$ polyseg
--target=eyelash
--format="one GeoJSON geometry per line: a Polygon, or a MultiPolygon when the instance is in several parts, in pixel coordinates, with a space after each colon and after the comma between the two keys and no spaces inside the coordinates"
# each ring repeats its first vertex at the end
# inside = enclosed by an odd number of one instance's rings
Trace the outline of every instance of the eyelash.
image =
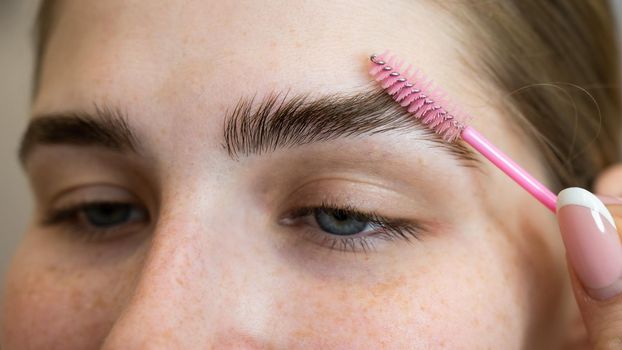
{"type": "Polygon", "coordinates": [[[311,230],[306,230],[305,234],[309,235],[311,240],[317,242],[321,245],[334,250],[345,252],[354,252],[361,251],[365,253],[375,250],[375,241],[379,239],[387,241],[392,241],[397,239],[412,243],[412,239],[419,240],[424,228],[421,224],[415,223],[400,219],[392,219],[381,215],[373,211],[362,211],[350,205],[346,206],[328,202],[323,202],[318,206],[310,206],[299,208],[287,215],[287,220],[299,220],[304,217],[312,215],[318,210],[323,210],[329,212],[341,212],[358,220],[368,222],[377,228],[371,233],[360,234],[358,233],[351,236],[341,236],[335,235],[322,231],[318,228],[311,230]]]}
{"type": "MultiPolygon", "coordinates": [[[[422,225],[399,219],[397,220],[386,217],[372,211],[364,212],[350,205],[340,205],[335,203],[323,202],[318,206],[308,206],[295,209],[286,216],[288,221],[299,221],[303,218],[314,215],[315,211],[322,210],[330,213],[339,212],[375,226],[373,232],[363,233],[358,233],[348,236],[339,236],[323,231],[319,227],[302,230],[307,239],[332,250],[344,252],[367,252],[375,250],[375,240],[393,241],[397,239],[412,243],[412,238],[419,240],[423,229],[422,225]]],[[[127,226],[128,223],[102,228],[86,223],[80,218],[80,214],[91,207],[102,205],[128,205],[134,208],[139,208],[146,214],[146,210],[132,203],[126,202],[104,201],[90,201],[76,204],[63,208],[50,211],[42,221],[42,225],[46,226],[59,225],[64,225],[69,228],[72,233],[79,237],[88,241],[103,241],[109,238],[117,236],[115,231],[123,231],[119,226],[127,226]]],[[[295,224],[290,226],[301,226],[295,224]]]]}

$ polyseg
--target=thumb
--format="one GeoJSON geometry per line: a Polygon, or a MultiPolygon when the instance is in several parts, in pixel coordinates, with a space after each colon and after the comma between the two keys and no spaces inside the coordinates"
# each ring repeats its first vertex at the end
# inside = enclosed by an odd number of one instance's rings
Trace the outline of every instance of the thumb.
{"type": "Polygon", "coordinates": [[[565,246],[575,296],[581,312],[594,349],[622,349],[622,247],[614,218],[599,198],[584,189],[576,188],[568,188],[559,193],[557,205],[557,218],[565,246]]]}

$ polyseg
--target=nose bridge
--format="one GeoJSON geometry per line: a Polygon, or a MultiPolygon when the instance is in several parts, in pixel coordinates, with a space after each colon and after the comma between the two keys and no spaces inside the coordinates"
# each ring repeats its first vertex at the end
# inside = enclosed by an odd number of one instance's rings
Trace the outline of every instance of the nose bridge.
{"type": "MultiPolygon", "coordinates": [[[[147,254],[144,262],[135,293],[135,298],[138,302],[145,297],[153,296],[167,298],[172,303],[178,298],[188,298],[197,293],[206,296],[216,297],[214,293],[220,291],[226,284],[231,283],[234,274],[230,270],[228,247],[236,244],[233,240],[221,241],[219,233],[221,225],[214,219],[221,215],[215,205],[217,193],[207,194],[203,191],[193,190],[193,188],[208,187],[196,185],[174,186],[176,190],[165,193],[147,254]]],[[[160,300],[159,304],[164,304],[165,300],[160,300]]]]}
{"type": "MultiPolygon", "coordinates": [[[[109,334],[104,348],[113,349],[151,348],[150,344],[161,344],[163,348],[175,347],[196,348],[200,341],[205,341],[205,346],[214,345],[211,340],[218,339],[218,334],[223,332],[234,334],[238,332],[230,328],[240,326],[239,321],[253,319],[245,314],[253,311],[248,308],[240,310],[239,305],[254,305],[261,307],[256,296],[253,304],[245,299],[250,295],[249,290],[262,283],[252,279],[251,272],[242,267],[251,264],[232,249],[244,242],[235,242],[235,238],[220,239],[222,235],[216,227],[220,226],[207,215],[198,216],[195,210],[178,210],[183,206],[190,206],[191,200],[186,200],[183,205],[162,215],[159,219],[129,303],[109,334]],[[192,340],[192,344],[184,344],[188,340],[192,340]]],[[[237,333],[246,345],[255,343],[253,335],[237,333]]],[[[260,322],[254,317],[255,329],[260,322]]]]}
{"type": "MultiPolygon", "coordinates": [[[[130,301],[113,327],[107,339],[105,348],[111,349],[126,348],[148,348],[158,343],[180,346],[185,344],[174,344],[183,338],[179,324],[191,325],[201,322],[206,313],[214,313],[214,310],[205,311],[206,307],[218,307],[210,304],[203,305],[205,298],[221,298],[215,295],[221,286],[214,286],[214,284],[224,284],[220,277],[220,271],[215,267],[208,272],[204,267],[206,255],[214,261],[218,258],[201,252],[201,243],[196,241],[197,234],[191,231],[198,229],[197,225],[188,223],[186,218],[171,218],[159,222],[153,234],[148,251],[140,269],[130,301]],[[201,285],[201,281],[210,280],[209,284],[201,285]]],[[[211,322],[205,322],[203,327],[210,327],[211,322]]]]}

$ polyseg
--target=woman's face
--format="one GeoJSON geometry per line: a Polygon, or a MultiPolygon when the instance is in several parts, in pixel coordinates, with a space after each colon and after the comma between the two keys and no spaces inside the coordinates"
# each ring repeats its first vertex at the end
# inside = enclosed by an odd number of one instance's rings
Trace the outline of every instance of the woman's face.
{"type": "MultiPolygon", "coordinates": [[[[9,272],[3,303],[1,333],[6,348],[226,348],[475,348],[550,347],[558,344],[567,324],[572,297],[566,285],[563,257],[552,214],[486,162],[463,160],[413,124],[380,133],[367,132],[374,104],[354,103],[354,115],[331,114],[331,107],[310,115],[308,108],[322,104],[352,104],[352,99],[322,99],[328,95],[369,92],[368,55],[389,48],[423,69],[474,117],[472,124],[541,179],[543,168],[502,110],[495,109],[499,98],[473,67],[476,58],[452,16],[431,3],[390,1],[323,2],[283,1],[64,1],[58,9],[43,66],[40,89],[32,110],[38,133],[27,139],[24,164],[36,198],[36,213],[9,272]],[[276,118],[252,115],[273,93],[290,100],[307,93],[309,102],[276,118]],[[326,125],[340,125],[330,135],[326,125]]],[[[384,116],[376,117],[375,132],[384,127],[384,116]]]]}

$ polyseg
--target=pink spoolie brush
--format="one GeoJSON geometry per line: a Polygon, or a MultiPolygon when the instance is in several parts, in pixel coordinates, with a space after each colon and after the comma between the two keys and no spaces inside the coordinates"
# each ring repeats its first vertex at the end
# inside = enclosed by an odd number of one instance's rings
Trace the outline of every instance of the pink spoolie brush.
{"type": "Polygon", "coordinates": [[[473,128],[465,124],[465,118],[455,112],[451,112],[444,108],[447,102],[443,99],[444,95],[438,87],[432,87],[432,83],[418,70],[411,71],[412,67],[410,64],[405,70],[399,71],[405,63],[394,56],[389,56],[389,50],[380,55],[372,55],[370,58],[372,66],[369,72],[372,76],[393,98],[397,102],[422,123],[438,134],[448,142],[453,142],[460,138],[470,145],[521,186],[554,213],[556,212],[556,195],[523,169],[473,128]]]}

